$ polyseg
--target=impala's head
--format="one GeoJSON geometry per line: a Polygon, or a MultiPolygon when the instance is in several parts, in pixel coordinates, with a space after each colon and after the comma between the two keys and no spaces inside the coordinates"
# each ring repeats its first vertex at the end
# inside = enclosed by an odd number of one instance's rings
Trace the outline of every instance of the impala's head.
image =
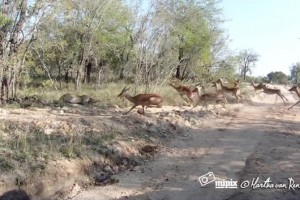
{"type": "Polygon", "coordinates": [[[119,97],[123,97],[129,89],[129,87],[128,89],[126,85],[124,88],[118,96],[119,97]]]}
{"type": "Polygon", "coordinates": [[[212,82],[213,87],[217,87],[218,82],[216,81],[214,82],[212,82]]]}
{"type": "Polygon", "coordinates": [[[291,91],[296,91],[297,90],[297,86],[295,84],[293,87],[288,90],[291,91]]]}
{"type": "Polygon", "coordinates": [[[223,82],[222,78],[220,78],[214,83],[222,83],[223,82]]]}
{"type": "Polygon", "coordinates": [[[233,82],[233,83],[235,86],[239,86],[240,84],[240,80],[238,79],[233,82]]]}
{"type": "Polygon", "coordinates": [[[268,88],[268,86],[264,83],[260,83],[262,88],[268,88]]]}
{"type": "MultiPolygon", "coordinates": [[[[261,86],[266,85],[265,83],[261,82],[258,84],[257,85],[257,86],[261,86]]],[[[254,84],[253,83],[253,85],[254,85],[254,84]]]]}

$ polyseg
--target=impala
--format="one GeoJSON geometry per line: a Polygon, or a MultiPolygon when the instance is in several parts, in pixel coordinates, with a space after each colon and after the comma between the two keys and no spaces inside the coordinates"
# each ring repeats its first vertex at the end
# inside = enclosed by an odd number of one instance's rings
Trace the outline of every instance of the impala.
{"type": "Polygon", "coordinates": [[[125,86],[124,88],[118,96],[119,97],[123,97],[125,98],[134,104],[131,108],[130,110],[123,114],[125,115],[127,114],[136,107],[140,105],[143,107],[142,113],[138,112],[140,114],[144,114],[145,112],[144,107],[156,107],[161,108],[162,106],[163,99],[160,95],[154,94],[139,94],[135,96],[132,96],[126,92],[130,89],[125,86]]]}

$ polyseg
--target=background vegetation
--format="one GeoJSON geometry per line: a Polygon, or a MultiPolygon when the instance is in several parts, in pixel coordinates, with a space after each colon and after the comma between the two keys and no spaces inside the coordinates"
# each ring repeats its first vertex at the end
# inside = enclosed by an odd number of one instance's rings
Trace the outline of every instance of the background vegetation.
{"type": "MultiPolygon", "coordinates": [[[[150,90],[157,91],[172,78],[198,85],[203,85],[220,77],[226,77],[229,81],[234,79],[253,80],[249,75],[259,57],[257,53],[251,49],[238,52],[231,52],[227,47],[228,37],[222,25],[224,18],[217,0],[173,0],[169,1],[157,0],[146,1],[136,0],[88,0],[84,1],[74,0],[1,0],[0,4],[0,77],[1,99],[2,103],[9,99],[31,92],[40,87],[36,92],[53,90],[60,94],[66,91],[75,91],[79,93],[87,89],[99,91],[115,81],[122,85],[131,84],[135,86],[134,92],[146,92],[150,90]]],[[[256,79],[258,81],[262,80],[283,83],[290,80],[298,84],[299,64],[291,67],[291,77],[278,72],[256,79]]]]}

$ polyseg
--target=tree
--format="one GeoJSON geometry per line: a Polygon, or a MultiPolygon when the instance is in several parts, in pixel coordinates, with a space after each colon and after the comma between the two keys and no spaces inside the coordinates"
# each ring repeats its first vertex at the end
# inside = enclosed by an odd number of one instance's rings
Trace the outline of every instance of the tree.
{"type": "Polygon", "coordinates": [[[290,73],[291,73],[290,77],[292,81],[294,84],[298,85],[300,81],[300,62],[299,62],[295,64],[290,68],[290,73]]]}
{"type": "Polygon", "coordinates": [[[177,62],[176,71],[176,78],[182,80],[188,78],[190,74],[195,74],[198,76],[209,73],[209,68],[212,67],[214,55],[212,50],[218,49],[213,47],[215,47],[222,43],[223,30],[219,26],[223,22],[220,18],[221,11],[218,7],[217,2],[212,0],[193,0],[171,1],[156,0],[155,8],[156,12],[156,20],[160,22],[160,30],[165,32],[167,43],[169,48],[163,48],[163,50],[169,49],[169,50],[173,51],[174,58],[177,62]]]}
{"type": "Polygon", "coordinates": [[[39,25],[40,21],[49,10],[50,12],[53,2],[54,1],[38,0],[13,0],[9,1],[0,1],[0,26],[1,24],[0,33],[0,79],[1,99],[3,96],[4,90],[6,90],[5,95],[6,100],[9,96],[13,98],[16,97],[17,86],[19,77],[22,73],[22,70],[26,67],[25,63],[28,57],[28,51],[33,43],[36,39],[37,27],[39,25]]]}
{"type": "Polygon", "coordinates": [[[235,80],[236,78],[236,73],[237,57],[235,56],[231,56],[229,57],[223,59],[225,60],[219,61],[217,65],[212,68],[213,75],[212,75],[214,80],[217,80],[218,78],[222,78],[226,77],[227,80],[235,80]]]}
{"type": "Polygon", "coordinates": [[[33,48],[33,53],[37,61],[36,66],[41,66],[42,61],[47,68],[50,75],[57,78],[61,86],[61,77],[64,76],[67,83],[70,75],[75,82],[75,88],[79,89],[82,83],[91,83],[92,77],[92,73],[98,73],[98,78],[101,79],[104,65],[110,66],[106,71],[118,71],[118,68],[124,64],[128,59],[127,58],[130,51],[130,37],[131,31],[126,27],[131,24],[133,19],[130,11],[123,1],[119,0],[88,0],[84,1],[74,0],[63,0],[56,2],[54,11],[47,15],[46,21],[44,19],[39,27],[39,37],[33,48]]]}
{"type": "Polygon", "coordinates": [[[255,52],[252,50],[243,50],[239,53],[238,58],[239,56],[239,65],[241,76],[245,81],[247,73],[252,73],[252,69],[256,66],[255,65],[259,58],[259,55],[255,52]]]}
{"type": "Polygon", "coordinates": [[[270,82],[281,84],[286,84],[288,81],[288,76],[282,72],[281,71],[278,71],[274,72],[270,72],[267,76],[270,82]]]}

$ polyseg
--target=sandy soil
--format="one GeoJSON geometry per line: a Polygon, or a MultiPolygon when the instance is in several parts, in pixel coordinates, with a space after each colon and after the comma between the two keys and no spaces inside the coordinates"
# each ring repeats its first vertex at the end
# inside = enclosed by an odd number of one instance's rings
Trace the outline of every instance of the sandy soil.
{"type": "MultiPolygon", "coordinates": [[[[228,111],[213,118],[196,118],[197,123],[179,137],[164,145],[160,146],[159,152],[152,161],[136,170],[118,175],[119,183],[104,187],[96,187],[80,193],[71,200],[108,200],[112,199],[153,200],[229,200],[288,199],[292,200],[300,199],[300,113],[299,106],[289,112],[278,97],[277,101],[275,96],[261,94],[261,96],[251,97],[252,101],[241,104],[231,104],[228,111]],[[216,180],[238,181],[238,189],[216,189],[213,182],[204,186],[200,184],[198,177],[213,171],[216,180]],[[258,183],[262,183],[270,177],[271,184],[282,184],[290,187],[288,177],[293,179],[296,185],[294,189],[288,188],[277,189],[273,188],[257,188],[257,184],[241,189],[241,184],[248,180],[251,185],[253,179],[259,178],[258,183]]],[[[289,98],[290,103],[296,101],[297,97],[287,91],[283,86],[283,93],[289,98]]],[[[172,108],[164,108],[164,111],[173,112],[172,108]]]]}
{"type": "MultiPolygon", "coordinates": [[[[27,110],[20,109],[10,110],[0,110],[0,119],[14,121],[26,124],[34,124],[41,127],[47,134],[51,134],[55,131],[65,135],[74,130],[92,128],[99,132],[116,129],[125,133],[129,128],[138,130],[142,127],[144,131],[152,128],[152,134],[148,139],[158,144],[158,152],[146,163],[131,170],[113,176],[120,182],[103,187],[90,187],[86,190],[76,183],[70,189],[69,194],[59,199],[84,200],[108,200],[112,199],[153,200],[230,200],[287,199],[292,200],[300,199],[300,110],[298,106],[291,110],[286,109],[299,99],[296,95],[288,92],[287,87],[281,86],[275,86],[282,90],[284,95],[289,99],[289,104],[284,105],[281,100],[273,95],[260,94],[238,104],[233,99],[226,109],[217,108],[213,111],[211,105],[207,111],[202,111],[200,106],[192,110],[186,107],[175,107],[165,106],[160,109],[148,109],[145,116],[141,116],[134,110],[127,116],[120,115],[128,109],[117,108],[106,110],[80,107],[72,109],[60,110],[39,109],[27,110]],[[197,178],[208,173],[213,172],[216,180],[237,181],[238,189],[215,189],[215,182],[202,186],[197,178]],[[284,184],[289,187],[289,177],[295,181],[294,190],[290,188],[277,189],[273,188],[253,188],[256,184],[243,189],[239,187],[246,181],[250,183],[259,176],[258,184],[270,178],[273,184],[284,184]],[[171,138],[166,136],[166,132],[171,132],[174,128],[174,133],[171,138]]],[[[127,145],[124,149],[131,149],[127,145]]],[[[134,146],[135,142],[129,144],[134,146]]],[[[205,183],[206,179],[201,179],[205,183]]]]}

